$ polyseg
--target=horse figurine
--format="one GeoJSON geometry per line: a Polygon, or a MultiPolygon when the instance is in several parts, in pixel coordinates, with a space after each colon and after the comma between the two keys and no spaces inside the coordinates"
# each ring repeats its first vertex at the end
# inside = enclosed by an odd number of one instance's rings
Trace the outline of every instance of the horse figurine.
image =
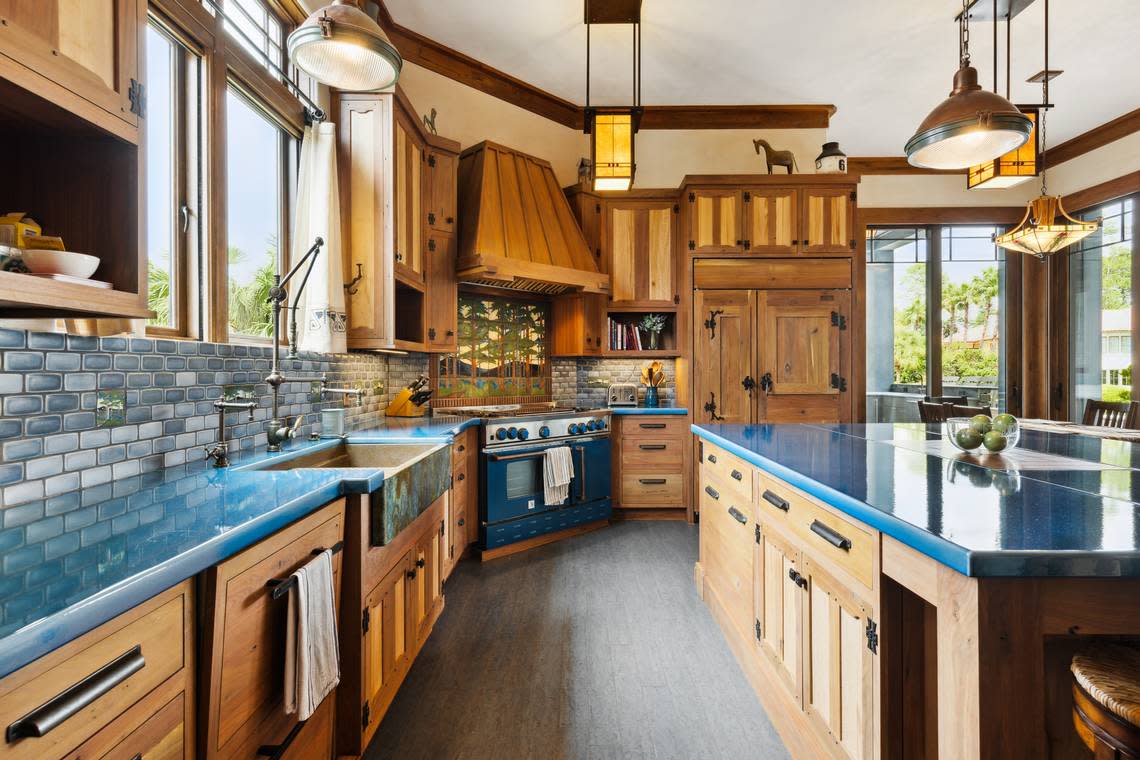
{"type": "Polygon", "coordinates": [[[428,115],[423,115],[423,122],[432,135],[436,135],[438,134],[435,123],[437,114],[437,109],[432,108],[430,116],[430,119],[428,115]]]}
{"type": "Polygon", "coordinates": [[[798,171],[794,155],[791,150],[776,150],[766,141],[762,139],[754,139],[753,142],[757,155],[763,149],[765,156],[769,174],[771,174],[773,166],[781,166],[785,167],[789,175],[793,173],[793,170],[798,171]]]}

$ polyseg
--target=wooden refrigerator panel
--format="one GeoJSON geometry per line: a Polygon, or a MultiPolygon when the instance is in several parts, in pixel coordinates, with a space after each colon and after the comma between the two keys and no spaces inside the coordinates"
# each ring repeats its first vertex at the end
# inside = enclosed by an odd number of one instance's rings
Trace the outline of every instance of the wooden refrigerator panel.
{"type": "Polygon", "coordinates": [[[742,381],[753,374],[753,329],[756,295],[754,291],[727,290],[723,291],[699,290],[694,295],[694,327],[695,421],[707,422],[750,423],[753,417],[753,398],[742,381]]]}

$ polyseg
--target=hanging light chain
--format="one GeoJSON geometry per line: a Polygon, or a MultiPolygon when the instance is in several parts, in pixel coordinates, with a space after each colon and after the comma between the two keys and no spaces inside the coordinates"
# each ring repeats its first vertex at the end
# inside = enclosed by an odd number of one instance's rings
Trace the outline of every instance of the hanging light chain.
{"type": "Polygon", "coordinates": [[[963,0],[963,9],[960,18],[960,63],[963,67],[968,66],[970,62],[969,45],[969,12],[970,0],[963,0]]]}
{"type": "MultiPolygon", "coordinates": [[[[1048,109],[1047,94],[1048,88],[1047,83],[1043,85],[1044,96],[1043,107],[1040,111],[1039,122],[1040,133],[1041,191],[1042,196],[1047,195],[1047,187],[1045,157],[1046,153],[1046,117],[1048,109]]],[[[1048,73],[1046,70],[1046,83],[1048,79],[1048,73]]]]}

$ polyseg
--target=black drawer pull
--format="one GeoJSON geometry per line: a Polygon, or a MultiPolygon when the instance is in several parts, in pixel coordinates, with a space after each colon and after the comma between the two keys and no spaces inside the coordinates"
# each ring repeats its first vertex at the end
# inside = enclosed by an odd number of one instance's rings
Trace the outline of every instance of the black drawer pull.
{"type": "Polygon", "coordinates": [[[745,515],[736,508],[731,505],[728,509],[729,514],[737,521],[742,524],[747,524],[748,521],[745,515]]]}
{"type": "Polygon", "coordinates": [[[667,480],[664,478],[640,478],[639,483],[646,485],[663,485],[667,483],[667,480]]]}
{"type": "Polygon", "coordinates": [[[852,546],[852,541],[833,529],[817,520],[814,520],[810,527],[811,531],[816,534],[835,547],[848,552],[852,546]]]}
{"type": "Polygon", "coordinates": [[[639,427],[643,429],[662,429],[666,428],[666,423],[639,423],[639,427]]]}
{"type": "Polygon", "coordinates": [[[141,645],[137,645],[130,650],[67,689],[7,727],[6,739],[9,744],[25,738],[43,737],[136,673],[142,669],[146,663],[141,651],[141,645]]]}
{"type": "Polygon", "coordinates": [[[720,496],[719,493],[710,486],[706,486],[704,490],[713,498],[719,500],[720,496]]]}
{"type": "Polygon", "coordinates": [[[733,469],[730,474],[732,478],[738,481],[742,481],[743,475],[740,471],[733,469]]]}
{"type": "Polygon", "coordinates": [[[272,758],[275,760],[284,756],[288,749],[305,725],[306,721],[299,721],[293,727],[282,743],[278,745],[260,745],[257,751],[257,755],[272,758]]]}
{"type": "Polygon", "coordinates": [[[707,458],[709,462],[714,464],[718,462],[716,455],[714,454],[710,454],[705,458],[707,458]]]}
{"type": "Polygon", "coordinates": [[[805,588],[808,584],[807,579],[801,574],[793,568],[790,568],[788,572],[789,579],[793,581],[799,588],[805,588]]]}
{"type": "Polygon", "coordinates": [[[790,503],[770,490],[765,490],[762,496],[763,499],[782,511],[788,512],[790,509],[790,503]]]}
{"type": "Polygon", "coordinates": [[[639,448],[642,450],[665,450],[668,446],[665,444],[639,444],[639,448]]]}

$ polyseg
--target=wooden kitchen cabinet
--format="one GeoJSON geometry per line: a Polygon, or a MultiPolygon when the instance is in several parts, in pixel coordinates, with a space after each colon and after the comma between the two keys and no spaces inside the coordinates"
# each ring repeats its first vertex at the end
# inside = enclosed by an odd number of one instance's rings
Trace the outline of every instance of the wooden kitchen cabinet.
{"type": "Polygon", "coordinates": [[[683,515],[686,501],[688,464],[691,447],[687,417],[661,415],[613,415],[611,425],[614,493],[614,508],[636,511],[643,515],[654,511],[657,516],[683,515]]]}
{"type": "Polygon", "coordinates": [[[424,242],[422,168],[424,147],[413,121],[414,117],[402,108],[397,108],[394,124],[394,137],[395,239],[394,256],[396,272],[410,282],[422,284],[424,280],[424,242]]]}
{"type": "Polygon", "coordinates": [[[552,302],[551,313],[552,331],[550,349],[550,356],[577,356],[598,355],[602,353],[606,334],[606,295],[577,293],[555,297],[552,302]]]}
{"type": "Polygon", "coordinates": [[[694,396],[696,420],[735,423],[753,422],[755,390],[750,391],[748,381],[757,382],[754,353],[756,343],[754,339],[756,292],[748,290],[701,290],[694,292],[694,396]]]}
{"type": "Polygon", "coordinates": [[[755,616],[753,636],[760,653],[769,660],[791,699],[797,704],[802,703],[801,638],[801,625],[803,592],[797,580],[802,576],[800,554],[797,548],[766,520],[759,520],[754,531],[754,604],[755,616]]]}
{"type": "MultiPolygon", "coordinates": [[[[295,715],[284,713],[281,677],[285,650],[287,598],[273,599],[271,582],[288,578],[296,570],[311,561],[315,552],[335,546],[344,539],[345,500],[340,499],[281,530],[239,554],[206,571],[203,586],[203,681],[204,685],[199,716],[200,748],[204,758],[257,758],[260,745],[283,745],[298,722],[295,715]]],[[[307,727],[293,739],[307,746],[319,746],[323,739],[307,727]]],[[[333,554],[334,584],[339,596],[341,552],[333,554]]],[[[334,697],[325,698],[331,708],[334,697]]]]}
{"type": "Polygon", "coordinates": [[[800,241],[799,224],[799,205],[800,191],[790,187],[750,187],[743,192],[744,215],[742,236],[744,240],[743,248],[746,252],[758,254],[795,255],[798,251],[800,241]]]}
{"type": "Polygon", "coordinates": [[[412,589],[411,593],[414,613],[413,621],[418,643],[426,640],[434,621],[437,603],[442,595],[443,544],[445,520],[440,519],[436,528],[423,534],[415,546],[412,574],[412,589]]]}
{"type": "Polygon", "coordinates": [[[742,192],[737,188],[694,188],[687,193],[686,200],[688,208],[688,250],[696,254],[735,252],[743,251],[742,226],[742,192]]]}
{"type": "Polygon", "coordinates": [[[801,191],[801,207],[800,252],[805,255],[823,255],[832,254],[853,255],[855,246],[854,233],[854,221],[855,191],[848,188],[806,188],[801,191]]]}
{"type": "Polygon", "coordinates": [[[428,237],[426,255],[427,288],[425,292],[426,336],[426,345],[430,352],[453,352],[457,349],[458,313],[458,286],[456,273],[455,238],[452,234],[432,233],[428,237]]]}
{"type": "MultiPolygon", "coordinates": [[[[457,233],[457,192],[458,142],[453,145],[453,150],[438,147],[429,143],[426,149],[424,165],[425,210],[428,227],[433,231],[448,234],[457,233]]],[[[427,139],[432,142],[444,142],[443,138],[429,135],[427,139]]]]}
{"type": "Polygon", "coordinates": [[[452,485],[448,498],[444,545],[444,555],[442,577],[445,582],[458,563],[468,544],[477,537],[477,495],[474,490],[474,479],[478,470],[477,460],[472,461],[477,448],[476,429],[469,429],[457,435],[452,444],[452,485]],[[471,514],[474,506],[475,516],[471,514]]]}
{"type": "Polygon", "coordinates": [[[391,701],[410,665],[416,637],[410,597],[411,578],[414,561],[413,551],[407,551],[397,559],[388,572],[367,595],[363,620],[362,697],[368,711],[368,718],[362,722],[368,724],[372,715],[380,716],[391,701]]]}
{"type": "Polygon", "coordinates": [[[707,482],[701,490],[701,532],[709,535],[701,557],[705,567],[707,588],[716,595],[731,625],[735,627],[737,634],[747,640],[754,628],[753,591],[753,534],[750,498],[733,489],[726,489],[707,482]]]}
{"type": "Polygon", "coordinates": [[[144,38],[147,4],[144,0],[0,0],[0,77],[40,96],[131,142],[138,142],[139,115],[144,101],[139,71],[140,39],[144,38]]]}
{"type": "Polygon", "coordinates": [[[677,284],[677,263],[674,253],[677,230],[678,206],[672,198],[658,200],[609,200],[606,204],[603,256],[604,267],[611,275],[611,300],[616,306],[653,308],[663,306],[672,309],[680,300],[677,284]]]}

